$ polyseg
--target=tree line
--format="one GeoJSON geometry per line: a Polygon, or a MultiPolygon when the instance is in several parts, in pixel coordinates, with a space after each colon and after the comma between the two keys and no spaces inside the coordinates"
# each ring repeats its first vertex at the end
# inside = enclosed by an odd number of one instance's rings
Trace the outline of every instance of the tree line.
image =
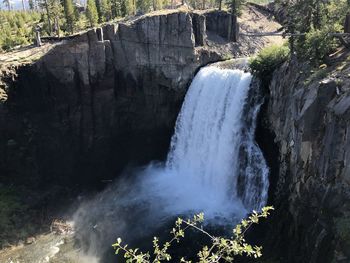
{"type": "MultiPolygon", "coordinates": [[[[184,4],[193,9],[202,9],[215,8],[220,9],[229,8],[234,15],[236,21],[245,0],[143,0],[87,0],[82,4],[76,0],[22,0],[23,11],[13,10],[10,0],[2,0],[3,4],[4,10],[0,10],[0,28],[3,33],[0,37],[0,50],[7,50],[18,45],[25,45],[31,42],[34,37],[35,31],[39,27],[42,36],[56,36],[69,35],[99,24],[130,16],[144,14],[153,11],[164,9],[175,8],[184,4]]],[[[254,0],[257,1],[269,1],[267,0],[254,0]]]]}
{"type": "Polygon", "coordinates": [[[0,50],[8,50],[16,46],[22,46],[30,44],[32,41],[33,36],[33,32],[32,25],[38,22],[41,18],[41,14],[37,12],[28,12],[10,11],[12,12],[6,11],[0,11],[0,50]]]}
{"type": "MultiPolygon", "coordinates": [[[[162,9],[175,8],[180,5],[185,4],[194,9],[204,9],[213,8],[229,10],[232,14],[231,32],[235,32],[237,27],[237,18],[240,14],[243,6],[247,0],[87,0],[82,4],[76,0],[22,0],[29,2],[23,3],[23,10],[26,6],[30,7],[25,12],[0,10],[0,28],[3,32],[0,36],[0,47],[5,50],[17,45],[23,45],[31,41],[33,37],[33,28],[37,25],[41,26],[41,35],[67,35],[107,22],[129,16],[138,15],[162,9]]],[[[349,16],[348,27],[350,27],[350,0],[275,0],[277,7],[285,13],[284,26],[288,33],[307,33],[302,37],[291,38],[290,41],[293,52],[320,60],[335,47],[340,43],[341,39],[328,36],[328,32],[343,32],[345,17],[349,16]]],[[[11,10],[10,0],[2,0],[6,10],[11,10]]],[[[270,0],[250,0],[260,3],[266,3],[270,0]]],[[[232,34],[230,40],[236,41],[235,34],[232,34]]]]}
{"type": "Polygon", "coordinates": [[[331,33],[340,32],[345,32],[350,33],[350,0],[280,0],[276,0],[277,7],[285,13],[284,22],[284,27],[288,33],[303,33],[303,35],[296,37],[291,37],[289,40],[292,54],[316,64],[322,63],[327,56],[338,47],[341,45],[349,46],[348,40],[341,37],[334,37],[331,33]]]}

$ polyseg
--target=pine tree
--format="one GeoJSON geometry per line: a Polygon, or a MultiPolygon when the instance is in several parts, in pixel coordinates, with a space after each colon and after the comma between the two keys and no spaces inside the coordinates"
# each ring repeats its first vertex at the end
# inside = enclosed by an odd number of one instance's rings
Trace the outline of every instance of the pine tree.
{"type": "Polygon", "coordinates": [[[29,7],[30,10],[34,10],[35,8],[34,1],[32,0],[30,0],[28,1],[29,7]]]}
{"type": "Polygon", "coordinates": [[[88,19],[91,26],[92,27],[96,25],[98,21],[98,14],[96,5],[94,0],[87,0],[87,4],[86,15],[88,19]]]}
{"type": "Polygon", "coordinates": [[[11,5],[10,0],[3,0],[3,3],[6,7],[7,5],[7,7],[10,12],[11,8],[11,5]]]}
{"type": "Polygon", "coordinates": [[[52,31],[51,18],[51,14],[49,6],[49,4],[48,0],[44,0],[44,2],[40,4],[44,7],[44,8],[46,11],[47,18],[48,28],[48,32],[50,36],[52,31]]]}
{"type": "Polygon", "coordinates": [[[239,25],[238,24],[238,16],[240,16],[242,11],[243,4],[245,3],[245,0],[229,0],[227,3],[228,7],[230,8],[231,18],[232,18],[231,23],[228,30],[228,39],[234,42],[237,42],[237,34],[239,25]]]}
{"type": "Polygon", "coordinates": [[[119,0],[112,0],[110,1],[111,11],[111,19],[113,19],[119,16],[121,16],[121,1],[119,0]]]}
{"type": "MultiPolygon", "coordinates": [[[[325,7],[335,1],[331,0],[324,1],[314,0],[301,0],[293,2],[287,2],[280,0],[277,2],[285,7],[287,18],[287,28],[291,28],[294,30],[301,32],[309,32],[312,28],[316,29],[320,29],[324,23],[325,18],[328,17],[327,10],[326,12],[327,7],[325,7]]],[[[337,0],[338,3],[345,1],[343,0],[337,0]]]]}
{"type": "Polygon", "coordinates": [[[100,0],[100,14],[99,21],[102,22],[110,21],[111,19],[111,4],[109,0],[100,0]]]}
{"type": "Polygon", "coordinates": [[[141,13],[146,13],[150,11],[151,10],[152,2],[151,0],[137,0],[136,3],[136,10],[143,12],[141,13]]]}
{"type": "Polygon", "coordinates": [[[168,8],[170,4],[170,0],[163,0],[159,1],[161,2],[161,8],[168,8]]]}
{"type": "Polygon", "coordinates": [[[97,11],[98,17],[98,21],[99,23],[103,22],[103,21],[102,17],[103,18],[101,6],[101,0],[95,0],[95,3],[97,11]]]}
{"type": "Polygon", "coordinates": [[[57,36],[60,36],[60,21],[62,17],[63,19],[63,7],[61,4],[60,0],[50,0],[51,4],[51,10],[52,16],[54,20],[54,31],[55,31],[57,36]]]}
{"type": "Polygon", "coordinates": [[[218,5],[218,9],[221,10],[222,10],[222,0],[217,0],[218,5]]]}
{"type": "Polygon", "coordinates": [[[75,12],[72,0],[64,0],[64,10],[66,22],[67,28],[72,35],[74,31],[74,24],[77,19],[76,20],[75,12]]]}
{"type": "Polygon", "coordinates": [[[123,18],[124,17],[128,15],[128,11],[127,4],[126,0],[121,0],[120,10],[120,14],[123,18]]]}
{"type": "Polygon", "coordinates": [[[125,7],[125,16],[128,15],[135,15],[136,11],[136,0],[123,0],[125,7]]]}
{"type": "Polygon", "coordinates": [[[198,4],[197,6],[197,0],[189,0],[189,3],[192,8],[197,9],[198,7],[197,8],[198,4]]]}
{"type": "Polygon", "coordinates": [[[63,8],[59,0],[44,0],[44,1],[40,3],[41,8],[43,8],[46,12],[47,21],[48,27],[48,32],[50,36],[53,30],[54,31],[55,31],[58,36],[60,33],[60,19],[62,15],[63,9],[63,8]]]}
{"type": "Polygon", "coordinates": [[[161,0],[152,0],[152,8],[155,12],[155,10],[159,10],[163,8],[164,2],[161,0]]]}

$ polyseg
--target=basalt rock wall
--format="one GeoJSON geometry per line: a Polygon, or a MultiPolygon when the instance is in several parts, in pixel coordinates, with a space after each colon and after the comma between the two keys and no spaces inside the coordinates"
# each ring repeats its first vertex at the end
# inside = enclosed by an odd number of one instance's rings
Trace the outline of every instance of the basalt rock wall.
{"type": "Polygon", "coordinates": [[[65,184],[72,183],[96,183],[114,178],[127,164],[142,164],[154,159],[160,159],[165,157],[177,115],[181,106],[184,95],[191,80],[200,67],[214,61],[222,59],[217,53],[209,51],[203,47],[205,43],[205,19],[204,15],[174,11],[166,13],[150,15],[92,30],[57,45],[35,63],[16,68],[13,78],[2,78],[4,95],[0,107],[0,154],[0,172],[2,181],[28,183],[39,187],[54,182],[65,184]]]}
{"type": "Polygon", "coordinates": [[[265,126],[275,135],[274,142],[278,150],[275,160],[278,164],[278,172],[274,175],[276,180],[271,199],[276,211],[270,222],[272,226],[269,232],[269,249],[276,258],[281,257],[281,262],[306,262],[310,263],[329,262],[350,262],[349,250],[350,242],[350,178],[350,83],[349,79],[350,67],[346,61],[340,62],[326,69],[319,69],[314,72],[305,64],[294,60],[285,64],[275,72],[270,86],[264,119],[265,126]]]}

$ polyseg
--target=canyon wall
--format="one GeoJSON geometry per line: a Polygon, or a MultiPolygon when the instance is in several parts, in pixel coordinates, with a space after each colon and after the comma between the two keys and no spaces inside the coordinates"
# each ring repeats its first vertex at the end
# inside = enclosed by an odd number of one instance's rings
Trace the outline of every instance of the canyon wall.
{"type": "Polygon", "coordinates": [[[162,14],[151,15],[94,29],[57,45],[35,63],[16,68],[13,78],[6,79],[4,75],[2,81],[8,84],[0,110],[1,131],[0,150],[0,173],[4,182],[18,178],[22,183],[39,184],[45,185],[54,181],[64,184],[71,183],[97,182],[107,179],[111,179],[131,161],[140,164],[165,156],[178,112],[188,85],[198,69],[208,63],[222,59],[220,55],[203,48],[205,35],[205,19],[202,15],[184,12],[173,11],[162,14]]]}
{"type": "Polygon", "coordinates": [[[320,69],[314,72],[306,65],[293,60],[276,71],[270,84],[266,111],[264,120],[266,125],[275,136],[274,140],[277,147],[277,151],[275,158],[277,165],[277,172],[274,176],[276,181],[273,194],[271,198],[277,210],[272,220],[273,227],[269,231],[270,244],[275,252],[275,256],[287,253],[287,257],[281,262],[306,262],[310,263],[329,262],[349,262],[350,258],[350,189],[350,81],[349,77],[350,67],[346,60],[338,63],[326,69],[320,69]]]}
{"type": "MultiPolygon", "coordinates": [[[[23,64],[15,59],[21,51],[16,51],[0,56],[0,62],[13,59],[15,67],[6,62],[0,66],[0,180],[8,184],[28,184],[44,188],[45,184],[52,184],[70,185],[87,183],[93,185],[102,181],[110,181],[129,164],[141,165],[165,157],[178,113],[188,86],[199,68],[210,63],[234,57],[251,55],[277,39],[264,38],[252,39],[243,35],[238,43],[228,42],[225,38],[230,16],[226,11],[216,11],[163,10],[142,16],[134,17],[85,32],[42,50],[37,54],[43,54],[41,58],[29,64],[23,64]]],[[[276,29],[279,25],[254,7],[246,6],[240,21],[240,31],[245,32],[258,30],[262,24],[276,29]]]]}

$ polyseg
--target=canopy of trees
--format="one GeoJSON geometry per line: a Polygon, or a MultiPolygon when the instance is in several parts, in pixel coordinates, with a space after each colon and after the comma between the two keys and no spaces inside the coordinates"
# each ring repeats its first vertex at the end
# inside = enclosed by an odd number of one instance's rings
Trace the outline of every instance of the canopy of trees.
{"type": "MultiPolygon", "coordinates": [[[[38,24],[41,28],[41,35],[54,35],[58,36],[72,34],[93,26],[128,16],[143,14],[152,11],[167,8],[174,8],[180,4],[186,4],[194,9],[203,9],[214,8],[221,9],[225,8],[233,14],[231,28],[227,30],[233,33],[228,37],[234,41],[237,24],[237,19],[246,0],[87,0],[83,7],[77,0],[25,0],[29,9],[21,12],[11,10],[11,0],[1,0],[4,10],[0,12],[0,28],[3,32],[0,36],[0,50],[7,50],[18,45],[25,45],[31,42],[34,34],[34,29],[38,24]]],[[[335,47],[339,45],[339,40],[329,36],[328,32],[343,32],[345,19],[347,13],[350,21],[350,0],[276,0],[277,5],[286,13],[285,26],[287,32],[296,33],[307,33],[303,36],[291,39],[292,52],[304,58],[308,58],[314,62],[321,61],[335,47]]],[[[251,0],[251,2],[266,3],[270,0],[251,0]]]]}
{"type": "Polygon", "coordinates": [[[1,30],[0,39],[0,50],[7,50],[15,46],[22,45],[26,45],[30,43],[32,38],[33,38],[33,34],[32,25],[40,20],[41,15],[37,12],[33,12],[5,11],[0,11],[0,32],[1,30]]]}
{"type": "Polygon", "coordinates": [[[175,8],[181,4],[186,4],[194,9],[222,8],[227,7],[233,12],[238,15],[241,7],[245,0],[165,0],[87,0],[84,7],[75,0],[22,0],[28,1],[27,5],[23,5],[23,9],[28,5],[29,10],[17,11],[12,10],[11,1],[7,0],[2,0],[4,10],[0,11],[0,28],[3,33],[0,37],[0,50],[8,50],[19,45],[26,45],[32,42],[34,35],[34,28],[40,27],[42,36],[48,35],[53,36],[60,36],[75,33],[90,27],[124,17],[143,14],[152,11],[168,8],[175,8]]]}
{"type": "Polygon", "coordinates": [[[297,55],[303,59],[309,60],[313,63],[318,64],[334,49],[340,45],[339,38],[332,37],[330,33],[340,32],[344,32],[345,16],[350,13],[350,0],[325,0],[321,1],[317,0],[276,0],[276,2],[284,12],[286,16],[285,26],[288,32],[293,33],[306,33],[306,35],[290,39],[293,54],[297,55]]]}

